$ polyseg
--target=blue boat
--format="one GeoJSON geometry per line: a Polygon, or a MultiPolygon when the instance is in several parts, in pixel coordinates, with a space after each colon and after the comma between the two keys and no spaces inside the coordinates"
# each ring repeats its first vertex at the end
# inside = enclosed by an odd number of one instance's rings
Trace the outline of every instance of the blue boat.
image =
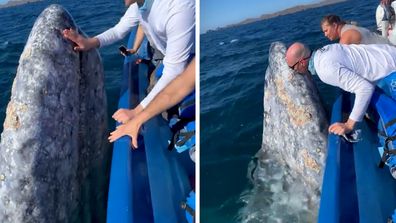
{"type": "MultiPolygon", "coordinates": [[[[168,151],[168,141],[172,135],[168,123],[159,115],[146,122],[142,128],[138,141],[138,149],[132,151],[130,137],[124,136],[114,143],[111,167],[107,214],[107,222],[127,223],[147,223],[151,222],[160,223],[179,223],[192,222],[192,215],[194,215],[195,203],[194,183],[195,175],[195,166],[187,150],[179,154],[175,149],[168,151]]],[[[145,97],[148,84],[149,68],[147,63],[136,64],[136,59],[147,59],[147,41],[145,40],[138,52],[138,56],[132,55],[125,58],[123,70],[123,78],[118,108],[134,108],[145,97]]],[[[128,42],[128,48],[132,48],[136,31],[135,29],[130,35],[128,42]]]]}
{"type": "MultiPolygon", "coordinates": [[[[384,162],[381,162],[381,156],[378,148],[385,148],[385,139],[396,135],[396,101],[389,97],[390,94],[385,92],[377,87],[372,97],[368,111],[370,115],[370,119],[366,119],[358,126],[362,131],[362,140],[356,143],[351,143],[338,136],[329,133],[328,142],[328,154],[323,182],[318,222],[323,223],[327,223],[346,222],[350,223],[357,222],[365,223],[396,222],[396,181],[390,173],[388,166],[383,166],[384,162]]],[[[350,113],[353,103],[353,95],[344,92],[338,97],[333,106],[331,117],[331,123],[338,122],[342,122],[344,117],[350,113]]],[[[388,141],[392,146],[396,145],[394,141],[388,141]]],[[[396,75],[392,75],[394,79],[396,75]]]]}

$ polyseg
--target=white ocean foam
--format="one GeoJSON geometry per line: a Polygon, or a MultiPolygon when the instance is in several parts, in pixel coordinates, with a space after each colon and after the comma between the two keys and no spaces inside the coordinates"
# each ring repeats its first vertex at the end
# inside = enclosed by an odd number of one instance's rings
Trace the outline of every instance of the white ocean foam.
{"type": "Polygon", "coordinates": [[[245,203],[245,207],[240,210],[238,218],[239,222],[248,223],[271,222],[305,222],[315,222],[317,218],[315,211],[314,213],[315,208],[310,207],[311,202],[310,195],[306,193],[303,183],[298,179],[294,179],[291,177],[290,170],[282,168],[274,163],[270,163],[264,164],[262,161],[261,164],[255,172],[261,175],[254,181],[260,185],[252,190],[245,191],[240,200],[241,202],[245,203]]]}
{"type": "Polygon", "coordinates": [[[9,41],[6,41],[0,44],[0,49],[4,49],[7,48],[8,44],[9,46],[9,41]]]}

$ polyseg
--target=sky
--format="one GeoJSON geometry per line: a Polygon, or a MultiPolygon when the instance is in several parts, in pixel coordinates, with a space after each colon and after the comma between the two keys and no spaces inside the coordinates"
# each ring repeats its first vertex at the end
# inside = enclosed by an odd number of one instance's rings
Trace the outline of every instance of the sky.
{"type": "MultiPolygon", "coordinates": [[[[200,19],[201,33],[205,32],[209,29],[214,29],[218,27],[223,27],[227,25],[237,23],[245,19],[258,17],[264,14],[271,13],[278,11],[298,5],[305,4],[309,4],[313,3],[320,2],[320,0],[255,0],[200,0],[200,19]]],[[[0,0],[0,4],[4,4],[10,0],[0,0]]]]}
{"type": "Polygon", "coordinates": [[[306,4],[310,4],[320,2],[320,0],[252,0],[200,0],[200,25],[201,33],[205,32],[210,29],[214,29],[218,27],[222,27],[231,24],[237,23],[244,20],[248,18],[253,18],[261,16],[261,15],[276,12],[288,8],[299,5],[306,4]]]}

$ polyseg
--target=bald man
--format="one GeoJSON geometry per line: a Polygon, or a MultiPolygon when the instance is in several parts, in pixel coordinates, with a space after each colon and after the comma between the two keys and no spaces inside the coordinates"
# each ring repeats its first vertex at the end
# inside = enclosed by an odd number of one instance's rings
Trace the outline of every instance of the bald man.
{"type": "Polygon", "coordinates": [[[289,47],[286,53],[286,62],[290,68],[302,74],[310,72],[312,74],[316,73],[322,81],[333,86],[339,87],[344,90],[355,94],[355,100],[352,111],[348,119],[345,123],[334,123],[329,128],[329,132],[339,135],[342,135],[351,132],[354,128],[356,123],[361,121],[367,109],[377,81],[387,76],[396,70],[396,47],[385,44],[358,45],[352,44],[353,45],[334,44],[328,45],[316,51],[311,56],[311,50],[304,44],[297,42],[289,47]]]}

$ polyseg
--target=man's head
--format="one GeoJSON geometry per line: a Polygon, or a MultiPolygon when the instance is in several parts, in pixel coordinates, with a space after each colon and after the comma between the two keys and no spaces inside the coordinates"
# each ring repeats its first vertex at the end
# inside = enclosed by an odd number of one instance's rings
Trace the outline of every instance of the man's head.
{"type": "Polygon", "coordinates": [[[286,61],[289,67],[294,70],[300,73],[306,73],[308,69],[309,61],[311,54],[309,47],[308,47],[302,43],[298,42],[291,44],[291,46],[287,49],[286,56],[286,61]]]}
{"type": "Polygon", "coordinates": [[[321,22],[321,27],[324,34],[328,39],[332,41],[336,40],[340,38],[339,28],[346,24],[344,21],[342,21],[340,17],[336,15],[328,15],[324,17],[323,18],[321,22]]]}

